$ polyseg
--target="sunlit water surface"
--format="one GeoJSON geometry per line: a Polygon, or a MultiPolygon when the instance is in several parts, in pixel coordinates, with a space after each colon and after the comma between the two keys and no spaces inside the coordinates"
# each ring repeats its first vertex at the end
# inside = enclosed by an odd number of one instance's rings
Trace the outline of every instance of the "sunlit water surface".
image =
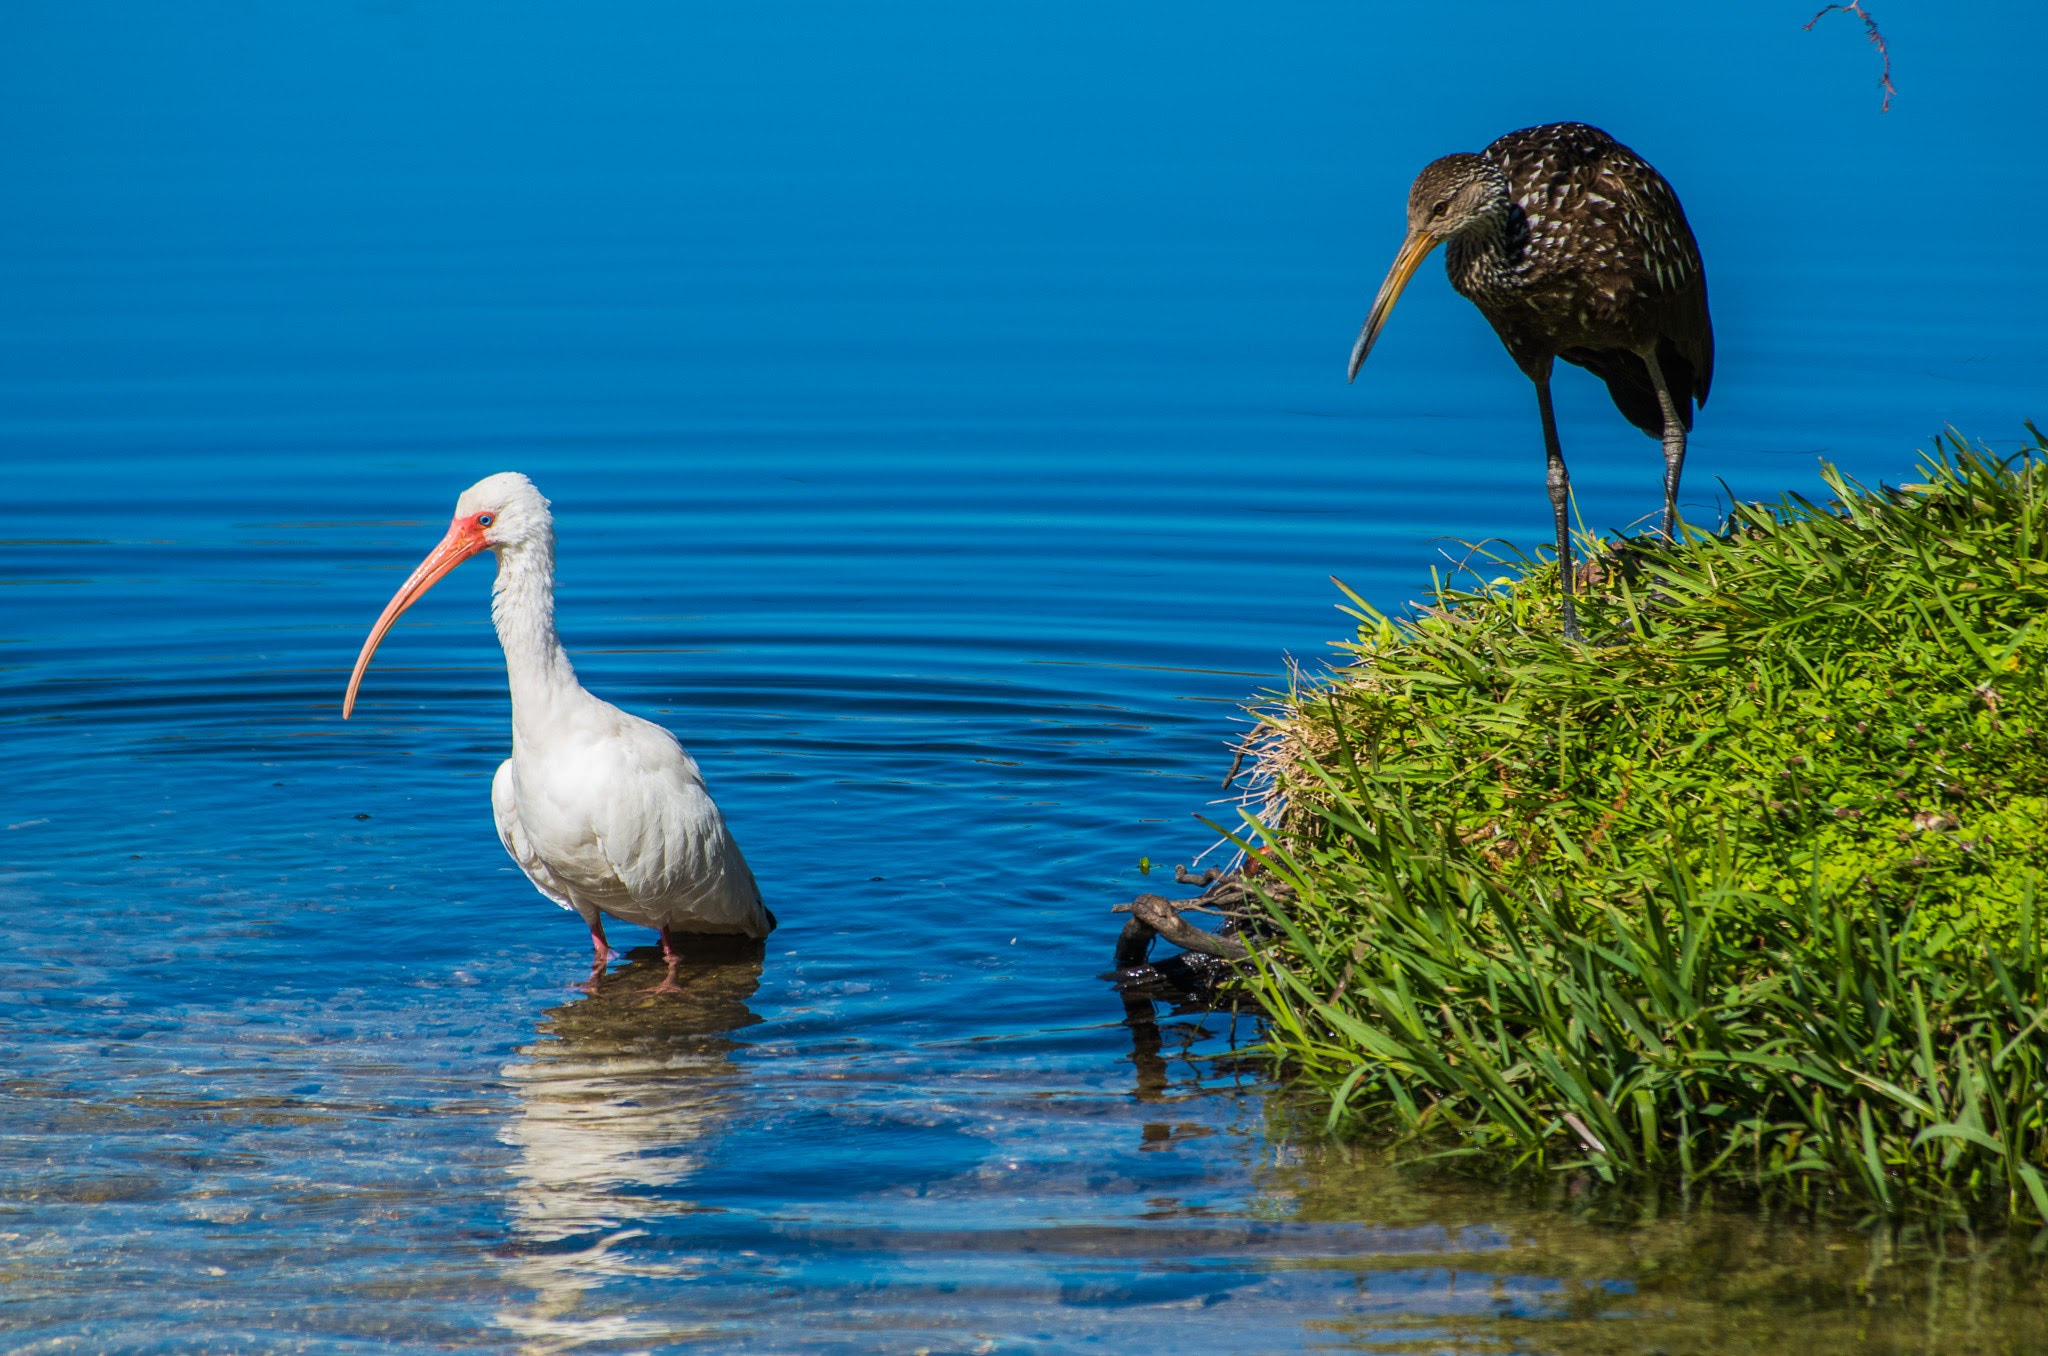
{"type": "MultiPolygon", "coordinates": [[[[1344,633],[1330,574],[1395,609],[1482,538],[1540,541],[1546,525],[1532,400],[1475,315],[1426,273],[1355,389],[1339,373],[1420,159],[1560,110],[1619,122],[1680,181],[1714,269],[1723,365],[1690,468],[1687,511],[1817,485],[1817,458],[1897,480],[1943,422],[2007,442],[2044,402],[2041,260],[1998,253],[2040,206],[2036,178],[2003,181],[2005,224],[1900,210],[1802,249],[1878,180],[1994,165],[2026,119],[1982,102],[2027,82],[1980,53],[2029,43],[1919,32],[1925,99],[1877,123],[1862,44],[1780,49],[1730,22],[1617,8],[1588,30],[1528,41],[1699,44],[1680,74],[1720,109],[1732,146],[1666,109],[1655,72],[1568,110],[1514,82],[1527,46],[1488,48],[1502,84],[1455,124],[1359,138],[1361,97],[1413,108],[1438,68],[1397,62],[1387,90],[1358,67],[1383,36],[1345,10],[1287,28],[1174,9],[1007,28],[936,9],[861,25],[809,11],[805,36],[653,8],[593,32],[561,10],[366,8],[190,29],[49,9],[3,55],[13,191],[0,240],[0,1336],[9,1350],[1574,1350],[2032,1350],[2042,1338],[2037,1274],[1964,1248],[1711,1217],[1601,1226],[1558,1203],[1411,1183],[1295,1124],[1258,1067],[1229,1057],[1251,1022],[1126,1007],[1104,981],[1117,903],[1208,848],[1240,705],[1344,633]],[[598,998],[581,997],[584,931],[523,882],[495,844],[486,800],[508,725],[483,561],[453,575],[387,639],[350,724],[338,697],[364,630],[475,477],[524,469],[556,500],[564,638],[594,691],[672,726],[703,764],[783,925],[758,953],[700,952],[677,999],[649,1002],[649,936],[598,998]],[[1816,102],[1763,113],[1716,82],[1737,55],[1816,102]]],[[[1622,527],[1656,508],[1656,446],[1622,425],[1586,378],[1559,387],[1587,522],[1622,527]]]]}

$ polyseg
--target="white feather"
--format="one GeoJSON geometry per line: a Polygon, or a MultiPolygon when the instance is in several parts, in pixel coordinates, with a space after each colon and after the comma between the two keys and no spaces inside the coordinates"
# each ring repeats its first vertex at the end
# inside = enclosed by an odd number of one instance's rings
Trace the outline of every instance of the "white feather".
{"type": "Polygon", "coordinates": [[[499,768],[491,787],[494,816],[503,846],[540,893],[596,925],[601,914],[657,930],[766,936],[773,926],[754,879],[695,762],[669,731],[599,699],[579,685],[553,624],[553,531],[549,505],[527,478],[503,472],[478,483],[459,498],[456,518],[492,514],[489,542],[499,561],[492,616],[505,654],[513,708],[513,754],[499,768]]]}

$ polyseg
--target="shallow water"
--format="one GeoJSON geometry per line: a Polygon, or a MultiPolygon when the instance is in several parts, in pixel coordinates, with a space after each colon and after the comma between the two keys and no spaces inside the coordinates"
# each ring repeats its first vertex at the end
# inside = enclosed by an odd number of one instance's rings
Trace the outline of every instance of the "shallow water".
{"type": "MultiPolygon", "coordinates": [[[[1250,1023],[1126,1008],[1099,978],[1141,858],[1168,865],[1208,850],[1240,704],[1343,633],[1330,575],[1395,608],[1484,537],[1539,541],[1546,524],[1531,400],[1477,317],[1432,274],[1420,279],[1356,388],[1338,375],[1421,159],[1566,112],[1610,124],[1677,180],[1708,252],[1723,357],[1688,477],[1688,508],[1817,486],[1816,458],[1896,480],[1945,422],[2004,443],[2042,409],[2048,264],[2017,242],[2043,206],[2022,98],[2041,20],[1887,17],[1918,81],[1880,122],[1860,40],[1618,6],[1545,34],[1467,33],[1329,8],[1258,26],[1228,10],[702,14],[371,5],[191,20],[88,5],[37,12],[0,51],[10,195],[0,245],[0,1343],[17,1350],[1630,1350],[1729,1351],[1794,1332],[1811,1350],[2032,1350],[2040,1278],[2004,1257],[1712,1216],[1620,1226],[1507,1195],[1410,1184],[1299,1129],[1257,1068],[1224,1058],[1250,1023]],[[784,925],[757,954],[701,953],[679,1000],[649,1005],[650,940],[598,999],[582,998],[583,929],[530,891],[495,844],[486,799],[507,724],[482,562],[458,571],[392,633],[346,726],[338,699],[361,635],[472,479],[525,469],[557,504],[563,634],[594,691],[670,723],[703,764],[784,925]],[[1559,98],[1541,72],[1661,44],[1685,59],[1559,98]],[[1451,36],[1489,78],[1432,123],[1451,36]],[[1949,177],[1998,187],[1984,202],[1921,210],[1949,177]]],[[[1656,449],[1604,408],[1590,379],[1559,385],[1586,520],[1621,527],[1655,509],[1656,449]]]]}

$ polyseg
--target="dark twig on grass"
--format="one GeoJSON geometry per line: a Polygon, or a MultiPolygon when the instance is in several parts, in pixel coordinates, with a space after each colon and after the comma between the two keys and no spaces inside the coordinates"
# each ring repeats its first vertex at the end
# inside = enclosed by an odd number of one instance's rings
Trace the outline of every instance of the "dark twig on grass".
{"type": "Polygon", "coordinates": [[[1897,92],[1891,79],[1891,64],[1887,44],[1874,17],[1864,9],[1860,0],[1849,0],[1849,2],[1829,4],[1818,12],[1803,26],[1802,31],[1811,31],[1818,20],[1834,10],[1852,14],[1861,19],[1865,27],[1867,39],[1875,46],[1881,56],[1882,70],[1879,83],[1883,92],[1882,112],[1888,112],[1891,101],[1897,92]]]}
{"type": "Polygon", "coordinates": [[[1229,768],[1221,783],[1221,789],[1228,790],[1238,774],[1244,760],[1250,751],[1249,743],[1241,744],[1235,749],[1233,758],[1229,768]]]}

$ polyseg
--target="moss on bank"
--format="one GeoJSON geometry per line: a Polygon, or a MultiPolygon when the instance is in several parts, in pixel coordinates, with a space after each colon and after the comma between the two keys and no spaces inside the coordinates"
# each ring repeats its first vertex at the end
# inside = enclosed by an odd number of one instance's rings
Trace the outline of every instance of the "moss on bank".
{"type": "Polygon", "coordinates": [[[2038,895],[2048,868],[2048,474],[2041,445],[2010,461],[1939,446],[1917,485],[1876,491],[1830,476],[1835,503],[1740,507],[1720,535],[1692,535],[1677,549],[1617,543],[1589,566],[1580,606],[1588,647],[1560,639],[1554,564],[1526,562],[1475,588],[1442,587],[1428,610],[1399,622],[1363,605],[1349,665],[1272,712],[1263,753],[1280,798],[1266,822],[1275,866],[1296,889],[1283,946],[1257,980],[1276,1050],[1331,1095],[1333,1121],[1399,1130],[1502,1166],[1575,1166],[1612,1178],[1738,1179],[1813,1197],[1847,1192],[1892,1211],[1918,1205],[2017,1212],[2047,1221],[2048,960],[2038,895]]]}

